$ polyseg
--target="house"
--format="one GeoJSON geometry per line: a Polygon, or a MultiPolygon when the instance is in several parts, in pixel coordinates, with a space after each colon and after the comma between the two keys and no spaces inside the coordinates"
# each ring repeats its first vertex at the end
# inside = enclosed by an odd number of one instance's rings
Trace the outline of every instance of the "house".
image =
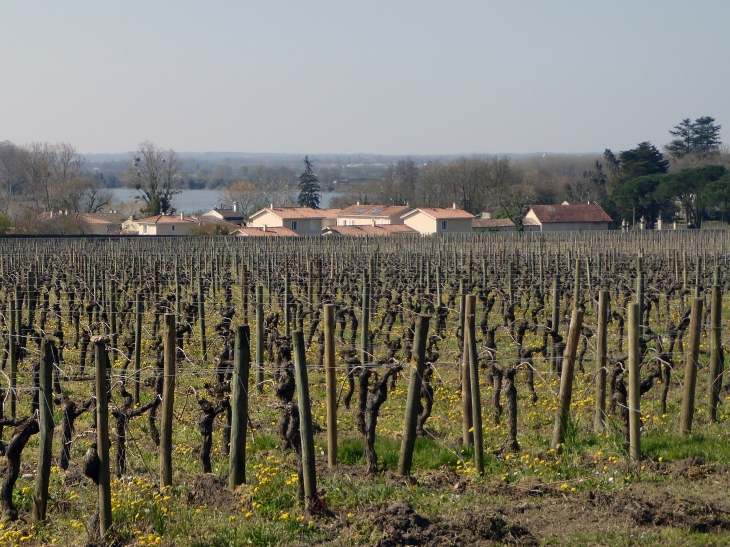
{"type": "Polygon", "coordinates": [[[546,232],[608,230],[612,219],[597,203],[590,203],[570,204],[564,201],[561,205],[532,205],[523,219],[523,230],[527,232],[539,231],[546,232]]]}
{"type": "Polygon", "coordinates": [[[359,202],[342,210],[337,216],[337,226],[364,225],[371,225],[374,223],[380,225],[402,225],[403,221],[401,216],[413,209],[408,206],[365,205],[361,205],[359,202]]]}
{"type": "Polygon", "coordinates": [[[336,224],[336,215],[340,213],[341,209],[317,209],[305,207],[276,207],[272,206],[253,213],[249,218],[248,226],[257,228],[270,227],[282,227],[290,229],[299,236],[321,235],[323,228],[336,224]]]}
{"type": "Polygon", "coordinates": [[[219,208],[215,208],[201,215],[201,217],[208,217],[238,224],[242,224],[244,221],[244,217],[241,211],[238,211],[237,203],[235,201],[231,208],[224,208],[222,203],[219,208]]]}
{"type": "Polygon", "coordinates": [[[482,217],[473,219],[472,224],[472,228],[474,232],[496,232],[517,231],[513,221],[507,218],[486,218],[482,217]]]}
{"type": "Polygon", "coordinates": [[[414,209],[400,216],[405,225],[410,227],[423,235],[438,233],[472,233],[472,222],[475,217],[466,211],[456,208],[456,203],[450,208],[434,208],[422,207],[414,209]]]}
{"type": "Polygon", "coordinates": [[[50,233],[57,231],[53,229],[53,225],[63,224],[66,227],[60,231],[67,232],[79,232],[84,234],[103,235],[118,233],[122,228],[121,224],[115,212],[109,213],[68,213],[68,211],[54,211],[41,213],[36,219],[48,228],[43,230],[50,233]]]}
{"type": "Polygon", "coordinates": [[[139,235],[152,236],[182,236],[189,235],[196,228],[202,224],[196,217],[185,217],[182,212],[178,215],[157,215],[141,219],[135,221],[139,228],[139,235]]]}
{"type": "Polygon", "coordinates": [[[419,233],[411,227],[401,224],[375,224],[374,220],[370,225],[345,225],[329,226],[323,229],[323,235],[348,236],[380,236],[403,235],[414,235],[419,233]]]}
{"type": "Polygon", "coordinates": [[[242,227],[230,233],[229,235],[244,237],[298,237],[297,233],[288,228],[280,227],[271,227],[265,226],[261,228],[253,227],[242,227]]]}

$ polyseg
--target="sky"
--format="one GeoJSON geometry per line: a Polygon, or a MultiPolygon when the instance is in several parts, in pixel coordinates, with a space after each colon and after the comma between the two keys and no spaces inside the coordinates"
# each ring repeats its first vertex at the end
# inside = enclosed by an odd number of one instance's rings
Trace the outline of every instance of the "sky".
{"type": "Polygon", "coordinates": [[[710,115],[730,130],[730,33],[726,32],[730,11],[730,0],[492,1],[246,1],[126,0],[122,2],[0,0],[0,139],[22,144],[39,141],[72,143],[81,153],[115,153],[133,150],[144,140],[181,152],[329,153],[424,154],[574,153],[629,149],[645,139],[662,146],[670,140],[669,129],[684,119],[710,115]]]}

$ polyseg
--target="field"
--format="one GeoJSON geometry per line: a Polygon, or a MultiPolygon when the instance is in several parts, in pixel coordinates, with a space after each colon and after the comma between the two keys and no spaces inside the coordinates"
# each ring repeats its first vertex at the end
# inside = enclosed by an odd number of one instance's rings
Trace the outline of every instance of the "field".
{"type": "Polygon", "coordinates": [[[186,545],[202,547],[261,545],[727,545],[730,541],[728,381],[723,379],[724,346],[730,236],[725,231],[549,235],[483,234],[449,238],[269,240],[215,238],[107,239],[0,239],[0,326],[2,330],[3,473],[0,545],[186,545]],[[99,402],[108,390],[109,490],[101,472],[91,472],[85,461],[105,436],[99,402]],[[240,453],[239,431],[245,438],[245,482],[229,488],[230,450],[240,453]],[[337,462],[331,461],[328,434],[328,397],[336,402],[337,462]],[[325,338],[333,342],[335,383],[327,390],[325,338]],[[407,415],[416,433],[412,456],[403,470],[407,415]],[[478,375],[481,413],[471,413],[470,381],[478,375]],[[248,421],[230,426],[240,398],[247,398],[248,421]],[[308,406],[297,394],[302,367],[308,375],[308,406]],[[237,364],[249,371],[245,389],[236,394],[237,364]],[[101,538],[105,515],[102,490],[109,496],[111,522],[101,538]],[[558,394],[572,376],[572,395],[566,408],[558,394]],[[605,335],[598,324],[602,290],[607,311],[605,335]],[[570,325],[577,315],[582,319],[571,345],[570,325]],[[324,307],[332,304],[333,329],[327,327],[324,307]],[[316,493],[304,496],[315,469],[316,493]],[[604,390],[605,414],[595,405],[604,390]]]}

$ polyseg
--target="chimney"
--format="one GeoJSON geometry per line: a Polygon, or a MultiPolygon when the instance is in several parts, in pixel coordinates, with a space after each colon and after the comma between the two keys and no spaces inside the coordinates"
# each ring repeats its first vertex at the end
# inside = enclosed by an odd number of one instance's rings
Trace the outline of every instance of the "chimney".
{"type": "Polygon", "coordinates": [[[454,210],[455,209],[458,207],[456,207],[456,203],[454,201],[452,206],[454,210]]]}
{"type": "Polygon", "coordinates": [[[53,212],[51,209],[50,213],[50,217],[48,218],[52,219],[53,217],[53,212]]]}
{"type": "Polygon", "coordinates": [[[270,209],[273,209],[274,208],[273,203],[270,203],[270,209]]]}
{"type": "Polygon", "coordinates": [[[359,206],[360,205],[360,201],[356,201],[358,202],[355,204],[359,206]]]}
{"type": "Polygon", "coordinates": [[[376,221],[373,217],[372,222],[372,226],[375,227],[376,225],[376,221]]]}
{"type": "Polygon", "coordinates": [[[237,202],[234,201],[232,206],[233,210],[233,212],[237,212],[237,202]]]}
{"type": "Polygon", "coordinates": [[[265,223],[263,227],[263,232],[266,232],[267,230],[267,226],[265,223]]]}
{"type": "Polygon", "coordinates": [[[180,219],[181,221],[184,220],[184,216],[182,212],[180,214],[180,219]]]}

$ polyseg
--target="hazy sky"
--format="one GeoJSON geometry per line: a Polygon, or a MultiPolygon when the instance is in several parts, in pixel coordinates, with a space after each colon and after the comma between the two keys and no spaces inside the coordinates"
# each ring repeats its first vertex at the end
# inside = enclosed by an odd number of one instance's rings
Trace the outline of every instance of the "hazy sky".
{"type": "Polygon", "coordinates": [[[645,139],[661,145],[669,141],[668,129],[685,117],[714,116],[730,143],[730,1],[616,1],[373,1],[134,1],[34,1],[0,0],[0,137],[20,144],[33,141],[72,142],[81,153],[125,152],[145,140],[179,151],[424,154],[457,153],[586,152],[628,148],[645,139]]]}

